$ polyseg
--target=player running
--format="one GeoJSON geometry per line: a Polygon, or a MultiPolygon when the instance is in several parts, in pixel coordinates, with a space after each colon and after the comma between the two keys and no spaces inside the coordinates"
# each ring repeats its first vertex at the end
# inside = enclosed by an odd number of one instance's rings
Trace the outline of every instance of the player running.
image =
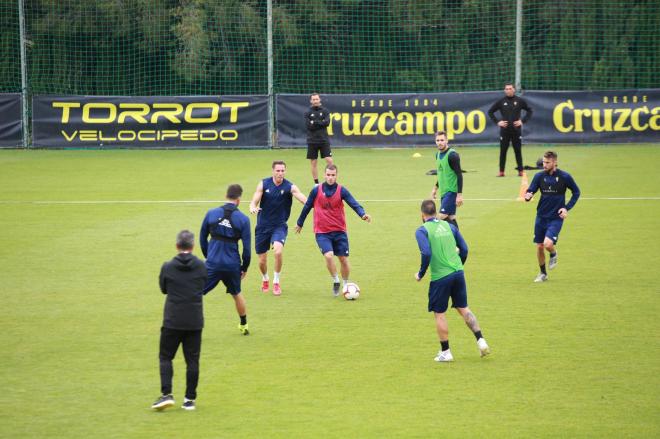
{"type": "Polygon", "coordinates": [[[557,154],[552,151],[546,151],[543,157],[543,171],[536,174],[533,179],[525,196],[525,201],[530,201],[537,190],[541,190],[541,197],[538,204],[534,230],[534,242],[537,247],[537,255],[540,271],[533,282],[544,282],[548,279],[546,268],[544,248],[549,254],[550,258],[548,268],[552,269],[556,267],[558,261],[557,256],[556,245],[564,220],[568,215],[568,211],[574,207],[580,196],[580,190],[571,175],[557,168],[557,154]],[[565,202],[565,194],[567,188],[571,190],[572,195],[568,203],[565,202]]]}
{"type": "Polygon", "coordinates": [[[241,292],[241,280],[245,278],[251,259],[251,242],[250,221],[248,217],[238,210],[243,190],[239,184],[233,184],[228,187],[226,195],[226,203],[220,207],[209,210],[202,223],[199,240],[202,252],[206,259],[206,265],[208,272],[208,280],[204,290],[204,295],[212,290],[222,281],[226,288],[226,293],[230,294],[234,300],[236,309],[240,319],[238,329],[244,335],[249,335],[245,297],[241,292]],[[239,253],[238,241],[242,241],[242,259],[239,253]]]}
{"type": "Polygon", "coordinates": [[[288,231],[287,221],[290,215],[293,196],[304,205],[308,198],[300,191],[296,185],[284,178],[286,171],[286,165],[284,161],[272,161],[272,177],[268,177],[259,182],[251,201],[249,209],[252,214],[258,214],[255,230],[255,250],[259,258],[259,267],[262,274],[262,292],[267,293],[269,289],[269,279],[267,267],[267,252],[271,247],[274,253],[273,294],[277,296],[281,295],[280,276],[283,263],[283,250],[288,231]]]}

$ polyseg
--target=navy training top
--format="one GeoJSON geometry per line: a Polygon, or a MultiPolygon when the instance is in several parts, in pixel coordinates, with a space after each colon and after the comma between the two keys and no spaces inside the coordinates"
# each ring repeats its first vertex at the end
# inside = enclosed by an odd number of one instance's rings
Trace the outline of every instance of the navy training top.
{"type": "Polygon", "coordinates": [[[261,209],[258,214],[257,219],[257,228],[273,226],[284,224],[288,221],[290,215],[292,204],[292,193],[291,191],[293,184],[285,178],[279,186],[274,183],[272,176],[262,180],[263,192],[261,198],[260,205],[261,209]]]}
{"type": "Polygon", "coordinates": [[[200,245],[203,253],[206,258],[206,266],[211,269],[231,271],[238,270],[246,272],[250,264],[251,256],[251,243],[250,220],[246,215],[239,211],[234,203],[227,203],[222,206],[208,211],[201,226],[200,235],[200,245]],[[224,219],[224,208],[232,211],[228,221],[224,219]],[[238,239],[242,240],[242,262],[238,249],[238,239]],[[211,239],[207,240],[210,234],[211,239]]]}
{"type": "Polygon", "coordinates": [[[577,202],[580,195],[580,191],[572,176],[568,173],[557,168],[552,175],[545,171],[536,173],[527,191],[533,194],[540,189],[541,197],[537,206],[537,216],[546,219],[556,219],[560,218],[558,210],[565,207],[568,210],[572,209],[577,202]],[[566,190],[570,188],[572,195],[568,203],[565,202],[565,196],[566,190]]]}

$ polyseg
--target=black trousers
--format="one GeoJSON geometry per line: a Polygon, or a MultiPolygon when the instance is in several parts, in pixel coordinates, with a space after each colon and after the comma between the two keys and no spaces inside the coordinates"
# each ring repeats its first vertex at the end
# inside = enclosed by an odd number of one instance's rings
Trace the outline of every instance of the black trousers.
{"type": "Polygon", "coordinates": [[[196,391],[199,375],[199,362],[201,347],[201,340],[202,330],[179,330],[162,327],[161,331],[159,357],[160,363],[161,389],[162,394],[168,394],[172,393],[172,384],[173,370],[172,361],[177,351],[180,344],[182,344],[184,356],[187,365],[186,380],[186,390],[185,397],[192,400],[196,399],[196,391]]]}
{"type": "Polygon", "coordinates": [[[518,171],[523,171],[523,162],[521,148],[521,129],[517,128],[500,128],[500,149],[499,168],[500,172],[504,172],[509,145],[510,143],[513,147],[517,164],[518,171]]]}

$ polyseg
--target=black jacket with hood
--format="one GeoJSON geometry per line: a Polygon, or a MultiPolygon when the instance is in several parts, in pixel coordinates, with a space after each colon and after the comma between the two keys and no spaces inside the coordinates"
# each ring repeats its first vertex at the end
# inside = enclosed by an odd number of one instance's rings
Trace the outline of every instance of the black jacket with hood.
{"type": "Polygon", "coordinates": [[[186,330],[200,330],[204,327],[203,306],[203,292],[207,279],[207,269],[202,261],[190,253],[180,253],[171,260],[163,264],[159,278],[159,283],[162,293],[167,295],[164,308],[163,327],[171,329],[186,330]]]}

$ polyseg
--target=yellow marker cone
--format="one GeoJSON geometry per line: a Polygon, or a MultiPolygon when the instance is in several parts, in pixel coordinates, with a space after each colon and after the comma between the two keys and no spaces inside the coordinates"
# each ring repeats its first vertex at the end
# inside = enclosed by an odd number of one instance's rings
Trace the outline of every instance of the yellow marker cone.
{"type": "Polygon", "coordinates": [[[519,195],[517,198],[517,201],[524,201],[525,199],[525,195],[528,189],[529,185],[528,178],[526,172],[523,171],[523,176],[522,174],[521,181],[519,195]]]}
{"type": "Polygon", "coordinates": [[[421,154],[419,153],[415,153],[411,156],[414,158],[420,158],[421,156],[421,154]]]}

